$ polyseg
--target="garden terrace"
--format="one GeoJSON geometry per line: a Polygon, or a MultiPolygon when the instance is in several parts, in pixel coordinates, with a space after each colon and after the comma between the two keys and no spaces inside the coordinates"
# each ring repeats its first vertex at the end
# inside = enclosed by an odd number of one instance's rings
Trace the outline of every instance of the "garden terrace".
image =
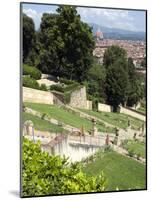
{"type": "MultiPolygon", "coordinates": [[[[55,105],[51,105],[35,103],[29,103],[25,102],[24,104],[25,106],[37,111],[48,115],[48,116],[53,118],[59,121],[77,128],[81,129],[82,127],[87,131],[93,130],[92,129],[92,123],[90,120],[83,118],[78,115],[74,115],[76,114],[74,113],[69,112],[61,107],[55,105]]],[[[97,123],[97,127],[100,132],[104,132],[113,133],[115,132],[115,129],[111,127],[107,127],[102,123],[100,121],[98,125],[97,123]]]]}
{"type": "Polygon", "coordinates": [[[35,129],[38,130],[43,131],[47,131],[51,133],[63,133],[61,132],[65,133],[68,131],[66,130],[65,130],[61,127],[57,125],[51,123],[40,118],[29,113],[27,113],[23,112],[23,123],[28,120],[31,120],[33,122],[34,126],[35,129]]]}
{"type": "Polygon", "coordinates": [[[128,127],[128,123],[129,119],[131,123],[131,128],[137,130],[139,130],[140,127],[142,127],[143,121],[140,120],[135,118],[128,115],[123,114],[121,113],[105,112],[98,112],[90,110],[80,109],[81,111],[86,113],[92,116],[94,116],[111,124],[120,128],[125,129],[128,127]]]}

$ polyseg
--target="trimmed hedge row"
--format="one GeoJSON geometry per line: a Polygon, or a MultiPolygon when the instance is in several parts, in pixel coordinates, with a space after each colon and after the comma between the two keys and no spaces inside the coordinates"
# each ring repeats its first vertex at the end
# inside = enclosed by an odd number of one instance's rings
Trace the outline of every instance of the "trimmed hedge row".
{"type": "Polygon", "coordinates": [[[28,77],[23,77],[23,86],[26,87],[27,87],[40,90],[47,91],[47,88],[45,84],[43,84],[39,85],[39,84],[35,79],[28,77]]]}
{"type": "Polygon", "coordinates": [[[78,88],[78,87],[82,87],[78,84],[80,83],[75,82],[74,83],[66,86],[60,85],[54,85],[50,86],[50,90],[53,90],[64,93],[67,92],[72,91],[78,88]]]}
{"type": "Polygon", "coordinates": [[[67,85],[72,85],[70,84],[77,83],[73,80],[69,80],[65,78],[61,78],[59,79],[60,83],[63,83],[67,85]]]}
{"type": "Polygon", "coordinates": [[[34,67],[29,66],[25,64],[23,66],[23,75],[30,75],[30,77],[37,80],[41,78],[41,71],[34,67]]]}

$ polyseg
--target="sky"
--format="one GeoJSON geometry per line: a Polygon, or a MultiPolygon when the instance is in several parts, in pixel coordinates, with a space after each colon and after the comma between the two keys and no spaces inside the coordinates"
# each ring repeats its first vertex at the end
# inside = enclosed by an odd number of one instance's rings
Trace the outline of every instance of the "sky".
{"type": "MultiPolygon", "coordinates": [[[[82,7],[77,7],[77,11],[80,16],[81,16],[81,20],[88,23],[94,23],[103,26],[111,28],[117,28],[125,30],[134,31],[140,31],[145,32],[146,19],[145,16],[145,11],[124,10],[110,9],[106,9],[82,7]]],[[[53,5],[35,4],[27,4],[23,3],[22,6],[23,12],[34,20],[36,30],[38,30],[43,13],[56,13],[57,6],[53,5]]]]}

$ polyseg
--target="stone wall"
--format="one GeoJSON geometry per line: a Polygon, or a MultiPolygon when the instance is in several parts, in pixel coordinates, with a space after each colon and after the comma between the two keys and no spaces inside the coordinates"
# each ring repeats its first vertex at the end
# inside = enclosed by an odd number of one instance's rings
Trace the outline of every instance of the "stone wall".
{"type": "Polygon", "coordinates": [[[107,112],[112,112],[112,107],[111,106],[106,104],[98,103],[98,111],[107,112]]]}
{"type": "Polygon", "coordinates": [[[131,109],[120,106],[120,113],[126,114],[139,119],[143,121],[147,120],[146,119],[146,116],[137,112],[138,111],[132,111],[131,109]]]}
{"type": "Polygon", "coordinates": [[[75,107],[78,108],[82,108],[87,109],[87,100],[86,91],[86,87],[82,87],[82,88],[76,90],[71,93],[69,106],[75,107]]]}
{"type": "Polygon", "coordinates": [[[87,108],[88,110],[92,110],[92,101],[88,100],[87,101],[87,108]]]}
{"type": "Polygon", "coordinates": [[[38,90],[30,88],[24,87],[23,88],[23,101],[26,102],[40,103],[47,104],[53,104],[53,94],[49,92],[38,90]]]}
{"type": "MultiPolygon", "coordinates": [[[[49,154],[58,155],[62,157],[65,156],[65,157],[69,157],[69,162],[73,162],[80,161],[92,155],[102,147],[92,145],[75,142],[71,142],[68,137],[64,137],[60,142],[56,142],[56,144],[52,145],[53,142],[49,142],[51,143],[47,145],[43,145],[42,143],[42,150],[47,151],[49,154]]],[[[104,142],[102,145],[103,148],[104,144],[104,142]]]]}

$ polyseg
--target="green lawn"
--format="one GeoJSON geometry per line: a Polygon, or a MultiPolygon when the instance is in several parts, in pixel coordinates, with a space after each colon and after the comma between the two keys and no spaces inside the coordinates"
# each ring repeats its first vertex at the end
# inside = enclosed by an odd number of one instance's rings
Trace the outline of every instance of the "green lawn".
{"type": "Polygon", "coordinates": [[[124,148],[128,150],[128,152],[134,152],[134,154],[139,155],[144,158],[146,157],[146,151],[145,146],[146,146],[144,142],[137,141],[131,140],[126,140],[123,145],[124,148]]]}
{"type": "Polygon", "coordinates": [[[136,161],[115,152],[112,151],[110,152],[101,153],[94,162],[87,164],[83,169],[83,170],[86,174],[90,176],[97,175],[103,170],[103,171],[106,176],[108,180],[108,186],[107,191],[111,191],[116,190],[117,186],[119,190],[139,189],[145,189],[146,187],[146,166],[136,161]]]}
{"type": "Polygon", "coordinates": [[[67,132],[67,131],[63,129],[63,128],[49,122],[41,119],[40,118],[28,113],[23,112],[22,117],[23,115],[23,123],[27,120],[31,120],[33,123],[36,130],[47,131],[55,133],[58,133],[67,132]]]}
{"type": "MultiPolygon", "coordinates": [[[[25,102],[24,105],[35,110],[46,114],[50,117],[54,118],[66,124],[68,124],[75,127],[80,128],[83,126],[85,130],[91,130],[92,128],[92,122],[90,120],[80,117],[79,116],[67,111],[67,110],[64,109],[55,105],[50,105],[35,103],[29,103],[25,102]]],[[[99,124],[97,126],[98,130],[103,132],[107,131],[108,132],[114,132],[116,131],[112,128],[108,127],[106,128],[104,124],[99,122],[99,124]]]]}
{"type": "Polygon", "coordinates": [[[126,129],[128,126],[128,120],[132,121],[131,122],[131,126],[135,129],[137,129],[142,126],[143,121],[140,120],[130,116],[123,114],[119,113],[115,113],[111,112],[112,113],[106,112],[98,112],[90,110],[80,109],[82,111],[86,113],[99,118],[111,124],[120,128],[126,129]]]}

